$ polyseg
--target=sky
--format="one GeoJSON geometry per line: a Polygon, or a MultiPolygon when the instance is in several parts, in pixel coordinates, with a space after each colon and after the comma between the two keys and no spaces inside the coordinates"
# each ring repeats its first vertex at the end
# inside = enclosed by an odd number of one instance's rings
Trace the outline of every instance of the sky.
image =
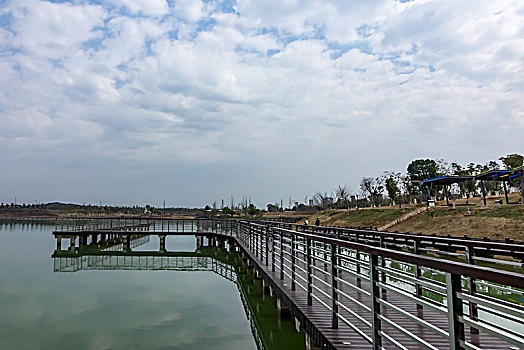
{"type": "Polygon", "coordinates": [[[340,184],[358,192],[360,178],[380,176],[384,170],[404,171],[411,160],[422,158],[443,158],[448,161],[484,163],[510,153],[524,153],[524,3],[520,0],[421,0],[405,1],[383,0],[297,1],[289,0],[78,0],[66,1],[0,0],[0,202],[36,203],[54,201],[137,205],[200,206],[224,199],[227,204],[247,196],[259,207],[282,200],[303,201],[318,191],[329,193],[340,184]]]}

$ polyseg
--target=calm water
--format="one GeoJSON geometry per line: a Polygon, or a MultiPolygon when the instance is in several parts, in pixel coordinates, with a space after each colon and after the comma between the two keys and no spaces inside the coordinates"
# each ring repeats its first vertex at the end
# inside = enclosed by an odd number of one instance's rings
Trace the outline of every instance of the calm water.
{"type": "MultiPolygon", "coordinates": [[[[303,349],[303,335],[293,331],[292,321],[279,321],[270,298],[264,297],[260,287],[255,284],[248,288],[239,286],[239,281],[249,281],[249,272],[235,274],[237,283],[211,271],[131,270],[114,269],[110,270],[81,270],[74,272],[52,272],[60,262],[50,258],[55,248],[55,241],[51,234],[53,226],[6,224],[0,226],[0,349],[142,349],[146,348],[167,349],[257,349],[256,338],[270,338],[274,344],[270,348],[303,349]],[[254,305],[253,310],[265,309],[265,314],[250,322],[245,304],[254,305]],[[246,289],[254,292],[247,294],[239,293],[246,289]]],[[[167,250],[194,252],[196,245],[195,236],[168,237],[167,250]]],[[[152,237],[133,251],[158,251],[158,237],[152,237]]]]}

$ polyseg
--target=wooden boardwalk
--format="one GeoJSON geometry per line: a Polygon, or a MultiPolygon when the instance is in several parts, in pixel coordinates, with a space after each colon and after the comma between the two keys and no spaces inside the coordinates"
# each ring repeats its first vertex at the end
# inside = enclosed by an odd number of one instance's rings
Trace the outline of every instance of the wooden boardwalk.
{"type": "Polygon", "coordinates": [[[54,232],[58,245],[62,238],[71,239],[70,247],[74,248],[78,237],[80,246],[87,243],[87,235],[96,243],[98,236],[121,239],[126,249],[130,249],[130,237],[134,234],[159,235],[159,253],[165,253],[165,237],[169,235],[194,234],[200,237],[222,237],[237,245],[261,276],[278,300],[277,304],[287,306],[296,320],[309,337],[311,343],[323,349],[394,349],[501,349],[513,350],[524,349],[524,307],[516,303],[500,298],[501,294],[524,300],[524,274],[473,265],[475,258],[491,259],[501,252],[512,257],[519,257],[523,247],[512,243],[474,242],[437,237],[409,236],[405,234],[366,232],[343,229],[326,228],[323,234],[284,227],[267,222],[258,222],[220,220],[170,221],[149,224],[139,220],[130,223],[113,219],[90,225],[83,223],[70,225],[66,230],[54,232]],[[468,263],[440,259],[407,252],[430,246],[438,251],[451,252],[464,244],[468,263]],[[339,238],[356,233],[356,242],[339,238]],[[398,249],[385,249],[388,244],[398,249]],[[406,245],[415,241],[413,249],[406,245]]]}
{"type": "MultiPolygon", "coordinates": [[[[272,272],[272,254],[268,254],[268,265],[266,266],[264,254],[259,251],[258,255],[240,239],[236,239],[237,243],[255,264],[272,288],[278,288],[294,311],[300,313],[303,319],[307,319],[316,330],[322,334],[327,342],[326,346],[338,349],[372,349],[372,344],[354,329],[350,327],[344,322],[338,322],[338,328],[332,328],[332,312],[328,307],[331,303],[331,280],[329,264],[321,263],[312,259],[313,266],[312,273],[314,277],[312,281],[315,286],[315,298],[310,306],[307,301],[307,293],[304,286],[300,287],[298,281],[307,281],[306,266],[304,262],[307,258],[303,252],[296,252],[295,263],[295,290],[292,290],[291,265],[287,258],[284,261],[284,278],[280,279],[279,258],[275,259],[276,269],[272,272]]],[[[408,349],[427,349],[433,347],[437,349],[450,349],[450,344],[448,339],[395,311],[395,307],[423,321],[427,321],[444,332],[449,332],[447,314],[440,313],[430,308],[418,308],[411,298],[402,296],[398,293],[389,292],[381,288],[379,298],[384,302],[389,303],[390,307],[382,307],[381,316],[398,324],[415,336],[428,343],[428,346],[422,345],[383,320],[382,325],[382,331],[393,339],[383,341],[383,348],[391,349],[403,346],[408,349]]],[[[470,327],[465,327],[465,339],[471,344],[482,349],[499,350],[520,349],[512,344],[486,333],[471,334],[470,327]]],[[[371,314],[351,302],[343,302],[352,312],[339,308],[338,314],[364,332],[367,337],[371,338],[371,327],[366,327],[365,323],[353,314],[355,313],[366,321],[371,323],[371,314]]],[[[339,290],[345,294],[344,299],[352,298],[366,306],[371,304],[370,296],[344,284],[339,285],[339,290]]],[[[364,291],[370,291],[369,282],[364,280],[357,281],[356,277],[349,273],[339,272],[339,278],[364,291]]],[[[290,249],[284,247],[285,255],[290,254],[290,249]]]]}
{"type": "MultiPolygon", "coordinates": [[[[276,295],[283,299],[287,299],[288,305],[295,317],[301,316],[302,320],[309,320],[314,328],[323,335],[333,348],[340,349],[372,349],[371,344],[355,331],[346,326],[342,326],[337,329],[331,328],[331,312],[320,304],[316,303],[310,306],[307,302],[307,293],[299,287],[294,292],[291,288],[291,279],[285,275],[283,280],[280,279],[280,271],[273,272],[271,268],[271,260],[269,260],[269,266],[265,266],[264,262],[259,259],[241,240],[237,239],[236,242],[256,265],[256,269],[260,271],[265,279],[273,289],[276,295]],[[302,315],[296,315],[297,312],[302,315]]],[[[301,324],[302,327],[309,326],[301,324]]],[[[312,332],[309,333],[313,336],[312,332]]]]}

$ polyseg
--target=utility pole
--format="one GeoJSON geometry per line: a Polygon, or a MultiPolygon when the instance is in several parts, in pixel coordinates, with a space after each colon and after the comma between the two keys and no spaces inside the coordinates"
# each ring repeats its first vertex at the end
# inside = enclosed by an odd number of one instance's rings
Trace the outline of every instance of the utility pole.
{"type": "Polygon", "coordinates": [[[165,216],[165,200],[163,200],[163,216],[165,216]]]}

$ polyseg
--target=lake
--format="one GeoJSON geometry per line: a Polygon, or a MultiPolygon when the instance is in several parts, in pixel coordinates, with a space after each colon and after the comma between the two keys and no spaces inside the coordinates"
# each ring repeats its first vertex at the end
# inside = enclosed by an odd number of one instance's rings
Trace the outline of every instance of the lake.
{"type": "MultiPolygon", "coordinates": [[[[198,260],[186,258],[168,258],[128,257],[112,260],[106,257],[52,258],[56,243],[51,233],[54,227],[47,224],[0,224],[0,349],[257,349],[304,349],[304,335],[295,331],[292,320],[278,318],[274,298],[264,295],[261,284],[242,263],[214,247],[216,251],[198,260]]],[[[194,252],[196,248],[196,238],[192,236],[168,237],[166,244],[169,251],[194,252]]],[[[158,251],[158,236],[145,236],[134,242],[133,252],[158,251]]],[[[121,249],[117,246],[110,249],[121,249]]]]}

